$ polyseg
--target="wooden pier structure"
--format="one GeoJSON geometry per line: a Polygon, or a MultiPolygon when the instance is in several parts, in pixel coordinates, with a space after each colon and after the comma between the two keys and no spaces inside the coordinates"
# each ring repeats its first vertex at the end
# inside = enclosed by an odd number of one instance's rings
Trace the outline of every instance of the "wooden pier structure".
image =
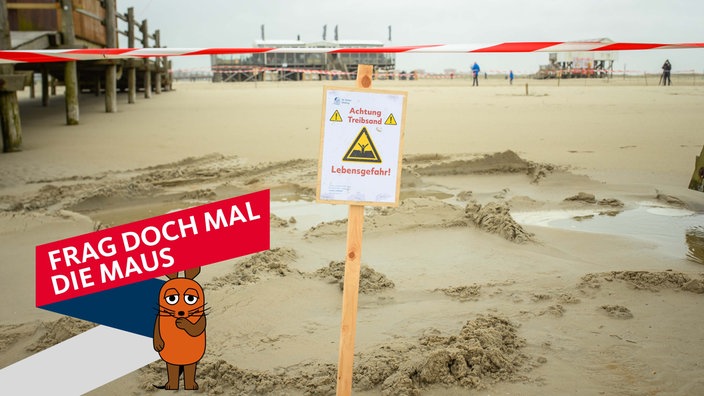
{"type": "MultiPolygon", "coordinates": [[[[35,97],[34,74],[41,74],[41,101],[43,106],[48,106],[50,93],[55,94],[57,85],[65,86],[66,125],[75,125],[80,122],[78,97],[83,91],[105,96],[105,112],[117,112],[117,90],[127,91],[127,101],[131,104],[136,102],[137,92],[141,90],[146,98],[172,88],[171,62],[166,58],[140,59],[0,64],[0,127],[2,131],[2,152],[20,151],[22,138],[20,116],[17,92],[29,86],[31,99],[35,97]]],[[[137,21],[132,6],[123,14],[117,12],[117,0],[0,0],[0,49],[27,50],[82,48],[119,48],[118,35],[125,35],[128,48],[157,48],[161,47],[159,30],[149,33],[147,20],[137,21]]]]}
{"type": "MultiPolygon", "coordinates": [[[[378,77],[383,78],[394,73],[395,67],[395,54],[379,53],[291,53],[268,53],[211,55],[211,69],[213,82],[257,81],[272,80],[292,80],[297,81],[306,79],[325,80],[335,79],[356,80],[358,64],[366,64],[372,66],[378,77]]],[[[345,40],[306,42],[299,40],[257,40],[253,43],[255,48],[326,48],[333,49],[356,48],[380,48],[384,46],[381,41],[363,40],[345,40]]]]}

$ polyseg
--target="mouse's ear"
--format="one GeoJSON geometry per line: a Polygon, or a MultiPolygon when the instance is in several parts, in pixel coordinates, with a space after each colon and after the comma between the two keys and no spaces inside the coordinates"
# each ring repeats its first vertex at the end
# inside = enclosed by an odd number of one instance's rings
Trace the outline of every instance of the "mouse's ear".
{"type": "Polygon", "coordinates": [[[166,274],[167,278],[172,279],[177,278],[178,276],[178,272],[174,272],[176,273],[166,274]]]}
{"type": "Polygon", "coordinates": [[[193,268],[185,270],[185,278],[192,279],[193,279],[200,273],[201,269],[200,267],[195,267],[197,268],[193,268]]]}

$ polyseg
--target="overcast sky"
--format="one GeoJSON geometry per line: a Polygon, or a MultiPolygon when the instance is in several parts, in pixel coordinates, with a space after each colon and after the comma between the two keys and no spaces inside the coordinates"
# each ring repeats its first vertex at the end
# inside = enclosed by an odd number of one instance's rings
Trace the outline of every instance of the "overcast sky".
{"type": "MultiPolygon", "coordinates": [[[[586,0],[582,1],[558,0],[493,0],[479,1],[457,0],[418,1],[400,0],[359,0],[352,2],[324,0],[256,0],[252,1],[216,0],[117,0],[118,11],[123,13],[132,5],[138,20],[147,19],[150,32],[160,28],[162,45],[173,48],[252,47],[255,40],[262,38],[260,26],[265,25],[265,39],[317,41],[322,39],[323,26],[327,24],[327,39],[332,40],[337,25],[340,40],[377,40],[392,46],[432,44],[493,44],[512,41],[567,41],[584,39],[607,38],[619,42],[643,42],[666,43],[704,42],[704,0],[586,0]],[[391,42],[388,32],[391,25],[391,42]]],[[[401,70],[422,69],[431,72],[440,72],[449,67],[465,72],[475,60],[485,72],[501,72],[511,69],[520,73],[534,73],[539,65],[547,63],[547,54],[471,54],[397,54],[397,68],[401,70]]],[[[670,58],[674,72],[693,71],[704,73],[704,48],[689,50],[628,51],[619,53],[613,69],[620,70],[658,72],[665,59],[670,58]]],[[[173,58],[174,68],[208,70],[210,61],[208,56],[173,58]]],[[[120,31],[125,29],[120,21],[120,31]]]]}

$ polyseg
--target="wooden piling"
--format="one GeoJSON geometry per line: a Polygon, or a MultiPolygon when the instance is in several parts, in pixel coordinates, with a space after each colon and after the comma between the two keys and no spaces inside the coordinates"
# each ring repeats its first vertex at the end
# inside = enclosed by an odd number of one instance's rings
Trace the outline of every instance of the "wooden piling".
{"type": "MultiPolygon", "coordinates": [[[[19,105],[16,90],[12,87],[6,85],[6,79],[12,78],[14,71],[14,66],[11,64],[0,64],[0,128],[2,132],[2,146],[3,152],[19,151],[22,143],[22,134],[19,109],[19,105]]],[[[0,49],[12,49],[10,34],[10,29],[7,10],[6,0],[0,0],[0,49]]]]}
{"type": "Polygon", "coordinates": [[[49,75],[47,66],[43,65],[41,69],[41,78],[42,84],[41,82],[42,89],[41,98],[42,106],[47,108],[49,100],[49,75]]]}
{"type": "Polygon", "coordinates": [[[34,76],[34,72],[32,71],[30,71],[29,76],[30,96],[31,99],[34,99],[36,95],[35,90],[34,76]]]}
{"type": "MultiPolygon", "coordinates": [[[[106,67],[105,76],[105,111],[109,113],[113,113],[117,112],[117,65],[113,63],[106,67]]],[[[117,34],[115,0],[103,0],[105,9],[106,46],[109,48],[117,48],[117,34]]]]}
{"type": "MultiPolygon", "coordinates": [[[[77,125],[79,122],[79,103],[78,98],[79,90],[78,86],[77,65],[76,61],[65,62],[64,75],[65,92],[66,120],[67,125],[77,125]]],[[[64,45],[70,48],[75,45],[75,33],[73,21],[73,7],[72,0],[61,0],[62,7],[61,12],[62,30],[64,41],[64,45]]]]}
{"type": "MultiPolygon", "coordinates": [[[[137,81],[136,78],[136,61],[132,59],[128,59],[128,103],[132,104],[136,102],[137,81]]],[[[129,7],[127,13],[127,18],[128,28],[127,32],[128,40],[128,48],[135,48],[135,24],[134,11],[133,7],[129,7]]]]}
{"type": "MultiPolygon", "coordinates": [[[[151,85],[152,87],[151,78],[150,64],[149,58],[145,58],[144,61],[145,66],[144,77],[144,98],[151,98],[151,85]]],[[[141,27],[142,35],[142,40],[143,48],[149,48],[149,41],[148,24],[146,19],[142,21],[141,27]]]]}
{"type": "MultiPolygon", "coordinates": [[[[155,69],[156,67],[155,74],[155,85],[154,83],[155,94],[160,94],[161,92],[162,69],[161,64],[163,58],[155,58],[155,69]]],[[[154,33],[155,48],[160,48],[160,30],[156,29],[154,33]]]]}
{"type": "Polygon", "coordinates": [[[78,87],[77,62],[72,61],[70,62],[66,62],[64,69],[64,78],[65,90],[64,94],[65,98],[66,116],[66,125],[75,125],[79,124],[79,109],[78,94],[79,96],[78,87]]]}

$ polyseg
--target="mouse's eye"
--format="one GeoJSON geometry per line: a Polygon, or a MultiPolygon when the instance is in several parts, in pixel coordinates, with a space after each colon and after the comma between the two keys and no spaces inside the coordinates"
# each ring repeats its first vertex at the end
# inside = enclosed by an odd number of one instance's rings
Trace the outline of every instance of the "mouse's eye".
{"type": "Polygon", "coordinates": [[[174,305],[178,302],[179,298],[178,294],[173,294],[165,296],[165,301],[170,305],[174,305]]]}
{"type": "Polygon", "coordinates": [[[184,302],[185,300],[186,304],[191,305],[195,304],[198,300],[198,296],[190,294],[185,294],[184,297],[184,302]]]}

